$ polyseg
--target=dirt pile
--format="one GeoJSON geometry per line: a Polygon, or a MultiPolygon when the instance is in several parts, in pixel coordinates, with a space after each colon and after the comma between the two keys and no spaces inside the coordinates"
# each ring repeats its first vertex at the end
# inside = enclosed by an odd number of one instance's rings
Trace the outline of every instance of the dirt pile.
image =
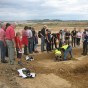
{"type": "Polygon", "coordinates": [[[22,61],[24,65],[24,67],[25,67],[31,70],[31,72],[35,72],[37,74],[36,78],[32,79],[23,79],[20,77],[18,77],[17,69],[22,68],[22,67],[16,64],[14,65],[4,64],[0,64],[0,88],[88,88],[88,59],[87,61],[88,57],[88,56],[81,58],[81,60],[80,61],[80,57],[82,57],[80,51],[83,49],[74,49],[73,51],[74,57],[79,58],[76,60],[63,61],[59,62],[54,60],[54,54],[52,52],[48,53],[46,52],[38,54],[34,54],[33,57],[34,57],[34,61],[30,62],[31,61],[26,61],[24,57],[22,60],[22,61]]]}

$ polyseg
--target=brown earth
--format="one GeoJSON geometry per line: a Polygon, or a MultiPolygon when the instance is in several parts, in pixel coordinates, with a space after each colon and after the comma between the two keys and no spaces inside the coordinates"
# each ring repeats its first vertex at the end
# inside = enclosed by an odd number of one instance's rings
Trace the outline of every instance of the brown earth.
{"type": "Polygon", "coordinates": [[[29,62],[25,61],[25,58],[22,59],[22,61],[24,65],[24,67],[25,67],[31,70],[31,71],[36,73],[36,77],[33,79],[29,78],[27,79],[23,79],[20,77],[18,77],[18,74],[16,70],[20,68],[22,68],[22,67],[16,64],[14,65],[4,64],[0,63],[0,88],[88,88],[88,59],[87,61],[88,57],[88,56],[82,56],[81,53],[82,49],[78,48],[74,48],[76,49],[73,49],[74,58],[75,58],[74,60],[62,61],[59,62],[54,60],[54,56],[53,52],[48,53],[46,52],[41,53],[37,54],[33,54],[32,56],[33,56],[35,60],[31,62],[29,62]]]}

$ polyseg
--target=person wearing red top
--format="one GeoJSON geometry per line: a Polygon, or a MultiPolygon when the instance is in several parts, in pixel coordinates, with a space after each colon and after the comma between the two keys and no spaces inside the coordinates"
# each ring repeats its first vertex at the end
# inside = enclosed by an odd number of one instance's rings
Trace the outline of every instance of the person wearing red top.
{"type": "Polygon", "coordinates": [[[11,27],[10,25],[6,30],[5,34],[6,44],[8,48],[8,54],[9,58],[9,62],[12,66],[14,64],[15,56],[15,43],[14,39],[15,37],[15,33],[14,28],[15,30],[16,24],[14,22],[12,25],[11,23],[11,27]]]}
{"type": "Polygon", "coordinates": [[[1,53],[0,51],[1,59],[2,64],[3,63],[7,63],[7,61],[5,59],[5,45],[6,47],[5,40],[5,32],[3,28],[4,28],[5,24],[3,23],[1,23],[0,26],[0,47],[1,53]]]}
{"type": "Polygon", "coordinates": [[[28,47],[28,40],[27,31],[28,27],[26,26],[25,26],[23,31],[22,32],[22,43],[24,46],[24,55],[28,55],[27,49],[28,47]]]}
{"type": "Polygon", "coordinates": [[[19,65],[21,63],[22,51],[22,42],[20,36],[21,38],[21,36],[20,32],[17,32],[15,38],[16,49],[17,53],[18,63],[19,65]]]}

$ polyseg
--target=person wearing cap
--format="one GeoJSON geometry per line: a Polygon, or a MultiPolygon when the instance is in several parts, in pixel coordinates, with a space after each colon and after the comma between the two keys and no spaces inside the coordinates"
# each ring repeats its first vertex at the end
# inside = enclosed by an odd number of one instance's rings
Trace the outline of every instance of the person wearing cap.
{"type": "Polygon", "coordinates": [[[72,59],[73,58],[72,51],[72,47],[70,45],[66,44],[64,44],[61,48],[61,49],[64,53],[63,56],[63,60],[67,60],[67,56],[69,52],[70,55],[72,59]]]}

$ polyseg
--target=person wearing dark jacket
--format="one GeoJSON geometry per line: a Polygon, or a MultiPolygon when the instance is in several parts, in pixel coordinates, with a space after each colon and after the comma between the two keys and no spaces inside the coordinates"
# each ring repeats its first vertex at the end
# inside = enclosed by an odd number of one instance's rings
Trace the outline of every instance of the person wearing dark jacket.
{"type": "Polygon", "coordinates": [[[70,40],[70,32],[66,30],[65,36],[65,40],[69,46],[70,40]]]}
{"type": "Polygon", "coordinates": [[[51,51],[51,34],[49,30],[47,28],[46,33],[46,46],[47,52],[50,51],[51,51]]]}
{"type": "Polygon", "coordinates": [[[31,31],[32,29],[33,38],[32,36],[33,42],[33,50],[34,52],[35,41],[34,43],[35,37],[35,29],[32,27],[31,31]]]}
{"type": "Polygon", "coordinates": [[[57,42],[56,44],[57,34],[53,33],[51,36],[51,47],[53,51],[55,45],[55,48],[57,48],[57,42]]]}
{"type": "Polygon", "coordinates": [[[45,42],[46,30],[47,26],[45,25],[41,30],[41,51],[43,52],[45,49],[44,50],[45,42]]]}
{"type": "Polygon", "coordinates": [[[88,31],[86,31],[84,32],[83,45],[83,53],[81,54],[86,55],[87,55],[88,49],[88,31]]]}
{"type": "Polygon", "coordinates": [[[77,32],[75,27],[74,29],[71,33],[72,39],[72,47],[75,47],[76,45],[76,36],[77,32]]]}

